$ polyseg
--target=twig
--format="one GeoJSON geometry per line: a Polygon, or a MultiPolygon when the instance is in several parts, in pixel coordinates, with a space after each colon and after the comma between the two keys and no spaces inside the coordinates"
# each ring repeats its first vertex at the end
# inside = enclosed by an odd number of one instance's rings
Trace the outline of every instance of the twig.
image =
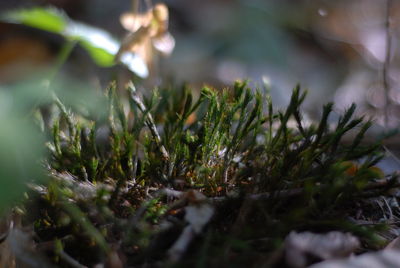
{"type": "Polygon", "coordinates": [[[389,220],[392,220],[393,218],[393,213],[391,207],[387,201],[385,197],[382,197],[383,200],[385,204],[388,209],[389,215],[389,220]]]}
{"type": "MultiPolygon", "coordinates": [[[[298,196],[304,193],[304,189],[289,189],[291,190],[287,190],[277,191],[273,193],[265,192],[267,193],[251,194],[246,196],[245,199],[254,200],[263,200],[268,199],[272,197],[275,197],[280,198],[278,197],[286,198],[291,197],[298,196]]],[[[216,197],[210,198],[210,200],[217,203],[226,201],[231,198],[224,196],[220,196],[222,197],[216,197]]]]}
{"type": "MultiPolygon", "coordinates": [[[[299,196],[301,195],[306,191],[302,188],[298,188],[294,189],[277,191],[272,193],[267,192],[256,194],[252,194],[245,196],[245,200],[246,199],[257,201],[264,200],[272,198],[289,198],[299,196]]],[[[379,180],[381,181],[372,182],[365,186],[364,190],[369,191],[387,187],[393,182],[389,180],[379,180]]],[[[217,203],[224,202],[232,198],[224,196],[219,197],[214,197],[210,198],[211,201],[217,203]]],[[[400,183],[398,182],[391,185],[391,188],[399,187],[400,183]]],[[[323,185],[321,186],[315,186],[321,188],[327,187],[323,185]]]]}
{"type": "Polygon", "coordinates": [[[386,153],[391,157],[399,164],[400,164],[400,159],[393,153],[391,152],[393,151],[389,150],[387,146],[383,145],[383,147],[386,153]]]}

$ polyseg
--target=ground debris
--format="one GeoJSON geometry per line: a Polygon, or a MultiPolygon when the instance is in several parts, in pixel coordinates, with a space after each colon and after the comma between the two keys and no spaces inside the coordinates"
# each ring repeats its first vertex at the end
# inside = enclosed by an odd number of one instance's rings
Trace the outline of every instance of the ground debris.
{"type": "Polygon", "coordinates": [[[301,232],[303,233],[292,232],[288,235],[285,241],[285,259],[287,264],[291,267],[296,268],[305,267],[309,265],[310,261],[323,260],[346,257],[350,256],[360,245],[358,238],[348,233],[344,233],[336,231],[333,231],[325,234],[317,234],[309,232],[301,232]]]}

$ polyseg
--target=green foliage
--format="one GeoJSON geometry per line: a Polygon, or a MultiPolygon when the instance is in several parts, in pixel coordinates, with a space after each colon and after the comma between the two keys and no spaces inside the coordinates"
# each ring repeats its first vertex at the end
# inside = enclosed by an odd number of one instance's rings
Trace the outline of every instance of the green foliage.
{"type": "Polygon", "coordinates": [[[163,89],[142,100],[132,85],[129,90],[130,97],[128,103],[116,93],[115,85],[111,85],[107,93],[108,105],[108,119],[95,121],[73,114],[59,99],[55,99],[59,112],[49,133],[52,137],[49,147],[50,186],[37,197],[46,204],[36,219],[36,229],[41,240],[56,239],[66,230],[75,239],[63,241],[64,250],[88,265],[105,258],[112,248],[108,245],[117,239],[122,241],[121,251],[130,252],[128,264],[141,263],[146,260],[163,260],[169,246],[176,238],[176,234],[185,224],[179,217],[179,201],[171,202],[171,198],[156,191],[166,188],[184,191],[195,189],[207,195],[217,210],[199,254],[204,264],[223,259],[227,252],[245,252],[254,251],[265,254],[276,248],[291,230],[344,230],[352,232],[369,241],[375,237],[375,227],[358,226],[347,221],[345,217],[354,215],[353,204],[383,193],[395,184],[395,176],[390,176],[385,187],[376,188],[373,183],[383,175],[374,166],[382,157],[379,144],[361,145],[361,141],[371,122],[354,117],[355,105],[349,108],[333,127],[328,119],[334,104],[324,105],[321,121],[307,126],[302,119],[301,105],[306,95],[295,87],[289,106],[283,111],[274,111],[270,97],[251,89],[243,82],[236,82],[233,88],[220,91],[204,87],[197,101],[186,86],[178,90],[163,89]],[[104,255],[83,256],[67,249],[77,247],[84,247],[104,255]],[[258,251],[249,241],[265,236],[268,242],[258,244],[265,249],[258,251]],[[351,131],[356,132],[353,142],[346,146],[340,141],[351,131]],[[162,226],[172,218],[173,228],[163,232],[162,226]],[[75,204],[70,206],[66,200],[75,204]]]}
{"type": "Polygon", "coordinates": [[[40,167],[40,161],[45,158],[43,145],[44,141],[40,134],[39,130],[32,121],[26,114],[38,99],[26,93],[23,104],[18,105],[13,103],[24,90],[20,89],[16,89],[13,91],[0,91],[0,123],[2,126],[0,132],[0,215],[13,204],[22,198],[23,192],[27,190],[26,183],[37,183],[42,181],[43,177],[43,173],[40,167]],[[23,113],[26,117],[21,117],[23,113]]]}
{"type": "Polygon", "coordinates": [[[104,67],[110,67],[114,65],[115,65],[114,57],[115,59],[114,53],[110,53],[104,49],[93,44],[90,40],[86,40],[81,37],[82,38],[80,44],[87,50],[89,54],[97,65],[104,67]]]}
{"type": "Polygon", "coordinates": [[[110,67],[116,64],[114,59],[120,45],[118,41],[107,32],[101,29],[78,22],[72,21],[70,18],[67,26],[61,34],[68,40],[77,41],[89,54],[92,58],[94,62],[98,65],[102,67],[110,67]]]}
{"type": "MultiPolygon", "coordinates": [[[[88,86],[69,79],[67,84],[64,78],[60,77],[57,80],[58,84],[52,87],[54,91],[50,91],[48,87],[48,80],[44,80],[39,77],[35,77],[25,81],[21,80],[15,85],[0,89],[0,124],[2,124],[0,131],[0,146],[1,150],[0,155],[0,214],[3,214],[5,209],[8,209],[22,199],[24,193],[27,189],[27,184],[35,184],[45,182],[46,175],[42,167],[46,159],[47,155],[45,151],[45,135],[43,135],[48,122],[52,121],[52,116],[49,115],[45,122],[44,114],[52,109],[48,106],[53,102],[52,93],[57,92],[63,98],[64,102],[86,116],[92,116],[94,113],[96,119],[101,119],[104,114],[98,107],[101,106],[101,98],[88,88],[88,86]]],[[[71,125],[75,124],[71,121],[71,125]]]]}
{"type": "Polygon", "coordinates": [[[98,28],[74,21],[61,11],[54,8],[37,8],[15,10],[4,12],[0,17],[1,20],[6,22],[20,24],[61,35],[70,42],[76,42],[84,48],[85,48],[95,63],[102,67],[110,67],[115,65],[114,57],[118,50],[120,45],[118,41],[107,32],[98,28]]]}

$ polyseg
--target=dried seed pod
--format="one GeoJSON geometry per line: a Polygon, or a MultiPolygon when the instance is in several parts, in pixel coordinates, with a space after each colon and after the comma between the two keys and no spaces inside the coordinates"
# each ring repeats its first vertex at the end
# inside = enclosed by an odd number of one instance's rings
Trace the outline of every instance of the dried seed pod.
{"type": "MultiPolygon", "coordinates": [[[[123,27],[130,32],[125,37],[122,42],[119,50],[116,56],[116,61],[125,61],[132,57],[125,56],[128,54],[134,54],[138,56],[142,59],[148,69],[151,69],[154,59],[154,52],[157,51],[163,55],[168,55],[172,53],[175,45],[175,40],[172,35],[168,32],[168,22],[169,16],[168,9],[165,4],[159,3],[144,13],[138,13],[136,12],[121,14],[120,21],[123,27]]],[[[144,67],[139,64],[137,68],[140,68],[137,73],[145,77],[148,75],[148,70],[142,70],[144,67]]]]}

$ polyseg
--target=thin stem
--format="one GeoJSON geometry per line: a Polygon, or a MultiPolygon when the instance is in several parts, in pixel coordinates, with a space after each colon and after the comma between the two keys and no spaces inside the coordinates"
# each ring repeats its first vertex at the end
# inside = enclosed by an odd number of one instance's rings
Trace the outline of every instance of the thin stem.
{"type": "Polygon", "coordinates": [[[389,96],[390,86],[389,77],[389,73],[391,54],[391,39],[392,39],[390,26],[391,15],[390,13],[392,5],[392,0],[387,0],[386,3],[385,27],[386,41],[386,49],[385,47],[386,52],[382,70],[383,82],[383,86],[385,93],[385,97],[384,120],[384,126],[386,127],[388,126],[389,116],[389,107],[390,101],[389,96]]]}
{"type": "Polygon", "coordinates": [[[77,40],[67,40],[66,42],[61,49],[57,56],[55,65],[49,75],[49,84],[50,84],[58,73],[69,57],[74,48],[77,43],[77,40]]]}
{"type": "MultiPolygon", "coordinates": [[[[60,71],[62,67],[68,59],[72,52],[78,41],[78,40],[71,39],[67,39],[66,43],[63,45],[58,54],[54,65],[49,73],[47,77],[48,78],[43,81],[43,88],[47,93],[51,94],[53,98],[56,102],[57,104],[57,100],[55,99],[56,95],[54,91],[53,92],[49,92],[50,91],[50,87],[53,81],[60,71]]],[[[36,103],[34,107],[38,107],[40,102],[43,100],[39,99],[36,103]]],[[[45,118],[43,110],[42,113],[42,117],[45,118]]],[[[32,110],[32,114],[33,112],[35,110],[32,110]]]]}
{"type": "Polygon", "coordinates": [[[132,0],[132,12],[134,15],[138,14],[139,10],[139,0],[132,0]]]}

